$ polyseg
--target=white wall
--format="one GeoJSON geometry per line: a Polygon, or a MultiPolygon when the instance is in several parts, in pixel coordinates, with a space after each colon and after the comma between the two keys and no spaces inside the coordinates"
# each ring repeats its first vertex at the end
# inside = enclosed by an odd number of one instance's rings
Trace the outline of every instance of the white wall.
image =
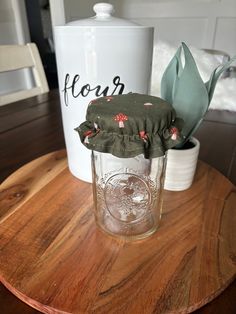
{"type": "MultiPolygon", "coordinates": [[[[160,39],[165,40],[173,44],[178,44],[182,41],[199,48],[204,48],[222,50],[229,53],[231,55],[236,54],[236,0],[110,0],[106,1],[114,4],[117,16],[134,20],[141,24],[155,26],[155,40],[160,39]]],[[[63,1],[65,8],[65,18],[67,22],[79,18],[91,16],[94,14],[92,8],[93,4],[100,1],[88,0],[50,0],[56,3],[63,1]]]]}
{"type": "Polygon", "coordinates": [[[174,44],[178,44],[182,41],[186,41],[187,43],[200,48],[208,48],[222,50],[227,52],[232,55],[236,53],[236,1],[230,0],[167,0],[152,1],[148,0],[144,1],[136,0],[111,0],[117,7],[123,17],[132,19],[142,24],[155,26],[156,32],[156,37],[170,42],[174,44]]]}

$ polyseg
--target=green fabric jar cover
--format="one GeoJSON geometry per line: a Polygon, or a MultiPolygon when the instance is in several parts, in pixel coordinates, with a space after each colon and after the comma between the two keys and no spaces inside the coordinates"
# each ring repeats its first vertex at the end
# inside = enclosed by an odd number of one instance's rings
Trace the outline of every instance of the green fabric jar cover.
{"type": "Polygon", "coordinates": [[[115,156],[122,158],[134,157],[140,154],[144,154],[145,158],[151,158],[163,156],[167,150],[179,144],[182,140],[180,132],[182,124],[182,120],[177,118],[175,111],[171,105],[160,98],[152,96],[134,93],[130,93],[123,95],[117,95],[102,97],[94,100],[89,103],[87,111],[86,120],[79,127],[75,129],[79,133],[81,141],[88,149],[94,150],[99,152],[110,153],[115,156]]]}

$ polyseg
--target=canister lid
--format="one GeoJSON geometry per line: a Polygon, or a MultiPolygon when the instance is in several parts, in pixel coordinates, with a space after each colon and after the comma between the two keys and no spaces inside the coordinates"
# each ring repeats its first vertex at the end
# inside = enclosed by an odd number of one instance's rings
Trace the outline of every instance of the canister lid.
{"type": "Polygon", "coordinates": [[[115,156],[123,158],[133,157],[143,153],[146,158],[151,158],[163,156],[167,150],[177,145],[182,141],[182,137],[180,131],[182,124],[182,120],[177,118],[175,111],[171,105],[162,99],[154,96],[134,93],[120,95],[115,95],[98,98],[90,102],[87,111],[86,120],[75,130],[79,132],[81,142],[89,149],[106,153],[110,153],[115,156]]]}
{"type": "Polygon", "coordinates": [[[117,18],[112,16],[112,13],[114,13],[114,8],[112,4],[108,3],[98,3],[93,6],[93,9],[96,14],[96,15],[90,18],[84,19],[79,20],[67,23],[66,25],[71,26],[123,26],[135,26],[140,27],[139,25],[135,23],[128,20],[117,18]]]}

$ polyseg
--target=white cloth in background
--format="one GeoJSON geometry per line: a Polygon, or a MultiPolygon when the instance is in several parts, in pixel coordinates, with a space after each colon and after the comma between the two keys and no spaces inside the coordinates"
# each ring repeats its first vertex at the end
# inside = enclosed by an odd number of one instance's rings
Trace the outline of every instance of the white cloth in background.
{"type": "MultiPolygon", "coordinates": [[[[151,95],[160,96],[160,89],[161,79],[164,72],[168,64],[175,54],[178,47],[163,41],[158,41],[154,47],[153,60],[152,72],[151,85],[151,95]]],[[[210,109],[225,110],[236,111],[236,78],[225,78],[223,79],[219,79],[218,83],[217,83],[213,98],[210,105],[210,109]]],[[[200,74],[204,82],[208,81],[212,72],[220,63],[219,59],[212,55],[202,50],[189,46],[198,67],[200,74]]]]}

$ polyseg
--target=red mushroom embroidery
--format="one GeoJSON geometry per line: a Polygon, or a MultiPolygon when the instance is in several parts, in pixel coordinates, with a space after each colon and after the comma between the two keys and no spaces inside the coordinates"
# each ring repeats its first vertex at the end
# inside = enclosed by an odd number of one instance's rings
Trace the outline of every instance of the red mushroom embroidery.
{"type": "Polygon", "coordinates": [[[89,144],[89,137],[94,133],[90,130],[87,131],[83,133],[85,134],[83,134],[85,138],[84,137],[84,142],[85,144],[89,144]]]}
{"type": "Polygon", "coordinates": [[[109,102],[114,98],[111,96],[107,96],[105,97],[107,101],[108,102],[109,102]]]}
{"type": "Polygon", "coordinates": [[[88,105],[89,106],[96,102],[96,99],[94,99],[90,101],[88,105]]]}
{"type": "Polygon", "coordinates": [[[144,132],[146,131],[140,131],[139,134],[140,138],[145,142],[147,142],[148,137],[146,133],[144,132]]]}
{"type": "Polygon", "coordinates": [[[126,114],[120,113],[118,114],[114,117],[115,122],[116,121],[119,122],[119,128],[124,128],[124,121],[127,121],[128,120],[128,116],[124,115],[126,114]]]}
{"type": "Polygon", "coordinates": [[[178,136],[179,132],[177,128],[176,127],[172,127],[170,130],[171,135],[171,139],[174,140],[176,140],[178,136]]]}

